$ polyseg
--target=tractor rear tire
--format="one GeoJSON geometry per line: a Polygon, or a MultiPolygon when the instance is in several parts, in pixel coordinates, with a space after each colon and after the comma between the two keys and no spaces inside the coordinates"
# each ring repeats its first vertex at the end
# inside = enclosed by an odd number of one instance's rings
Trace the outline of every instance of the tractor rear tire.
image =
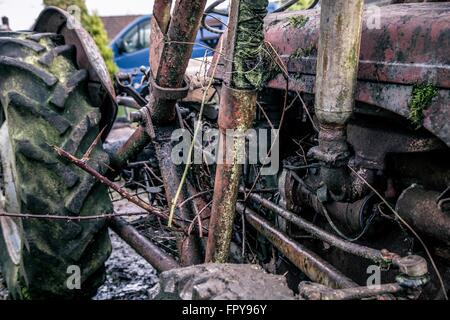
{"type": "MultiPolygon", "coordinates": [[[[87,71],[78,69],[75,59],[75,48],[65,44],[62,37],[56,34],[16,33],[0,33],[0,110],[5,119],[0,128],[0,155],[1,159],[0,186],[0,210],[10,213],[45,214],[71,217],[106,214],[114,212],[107,188],[99,183],[92,177],[57,155],[51,146],[57,146],[78,157],[82,156],[99,134],[100,110],[89,101],[87,71]]],[[[105,220],[91,220],[16,218],[1,216],[0,251],[1,270],[6,280],[10,296],[15,299],[78,299],[92,297],[105,279],[104,261],[110,256],[111,245],[105,220]]],[[[100,142],[91,154],[89,165],[101,173],[106,171],[109,159],[100,142]]]]}

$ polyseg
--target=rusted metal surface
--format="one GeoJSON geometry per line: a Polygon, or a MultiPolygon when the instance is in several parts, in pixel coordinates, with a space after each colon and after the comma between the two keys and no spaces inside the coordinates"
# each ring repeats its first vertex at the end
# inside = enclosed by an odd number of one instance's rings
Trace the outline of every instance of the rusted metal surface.
{"type": "MultiPolygon", "coordinates": [[[[201,18],[206,4],[206,0],[191,0],[183,1],[179,0],[175,3],[172,18],[168,18],[170,7],[169,1],[154,2],[154,18],[151,23],[150,60],[151,70],[150,81],[153,85],[150,91],[150,96],[148,105],[149,117],[145,120],[147,134],[154,138],[154,143],[161,173],[163,178],[167,202],[171,204],[176,195],[182,174],[181,167],[176,166],[171,159],[172,148],[171,133],[178,128],[172,125],[176,116],[176,100],[187,94],[187,86],[185,74],[189,61],[201,18]]],[[[197,235],[188,235],[177,241],[182,265],[190,265],[202,262],[201,244],[197,235]]],[[[182,222],[186,227],[194,217],[190,206],[183,206],[176,209],[176,215],[182,222]]],[[[179,199],[180,203],[187,198],[187,191],[184,185],[179,199]]],[[[137,139],[146,133],[143,132],[136,135],[137,139]]]]}
{"type": "MultiPolygon", "coordinates": [[[[199,191],[190,183],[189,182],[187,188],[190,198],[192,198],[192,205],[193,211],[197,219],[201,219],[202,223],[203,228],[208,228],[209,224],[209,219],[211,214],[211,210],[208,206],[208,204],[202,196],[198,196],[199,191]]],[[[203,233],[203,229],[201,232],[203,233]]]]}
{"type": "Polygon", "coordinates": [[[434,150],[445,149],[446,147],[441,141],[434,137],[426,136],[410,130],[409,131],[398,128],[394,129],[369,124],[360,125],[349,123],[347,133],[348,141],[352,146],[355,151],[355,163],[358,165],[368,169],[380,170],[384,170],[386,165],[385,161],[388,154],[397,153],[411,153],[428,152],[434,150]]]}
{"type": "Polygon", "coordinates": [[[156,269],[160,272],[166,271],[180,267],[179,263],[171,257],[162,251],[159,247],[152,243],[138,232],[137,230],[121,218],[114,218],[109,221],[109,227],[127,243],[140,255],[156,269]]]}
{"type": "Polygon", "coordinates": [[[236,202],[242,169],[241,159],[246,147],[245,138],[238,136],[227,135],[227,130],[238,130],[242,135],[251,126],[256,110],[256,92],[252,91],[231,89],[223,84],[222,90],[218,124],[220,129],[218,159],[216,170],[213,201],[211,213],[210,226],[206,256],[206,262],[226,263],[228,259],[230,241],[235,214],[236,202]]]}
{"type": "Polygon", "coordinates": [[[450,245],[450,216],[439,207],[439,201],[440,193],[433,191],[427,190],[420,186],[417,185],[413,185],[402,192],[398,200],[396,206],[397,212],[410,224],[417,230],[434,238],[445,242],[450,245]]]}
{"type": "Polygon", "coordinates": [[[350,154],[346,137],[346,126],[353,112],[354,98],[356,86],[361,38],[362,24],[363,0],[324,0],[321,4],[320,33],[318,49],[315,103],[315,113],[320,124],[319,139],[319,146],[313,148],[310,153],[316,159],[322,162],[321,173],[322,179],[330,194],[336,200],[341,200],[353,198],[352,182],[348,177],[347,164],[350,154]]]}
{"type": "Polygon", "coordinates": [[[362,25],[363,0],[323,0],[321,4],[320,35],[318,49],[315,105],[315,113],[321,125],[332,128],[346,125],[353,111],[354,98],[359,59],[362,25]]]}
{"type": "MultiPolygon", "coordinates": [[[[450,49],[450,3],[446,3],[427,3],[401,4],[380,6],[380,27],[373,25],[373,11],[366,7],[364,15],[357,89],[355,98],[357,102],[365,103],[391,111],[406,118],[410,115],[409,106],[414,85],[420,83],[430,83],[439,89],[438,95],[424,113],[423,126],[450,146],[450,110],[448,106],[450,99],[450,57],[448,53],[450,49]]],[[[266,19],[265,37],[274,47],[287,67],[290,76],[289,89],[315,94],[316,70],[320,20],[320,9],[304,11],[269,15],[266,19]],[[303,28],[295,28],[289,24],[289,17],[301,15],[309,19],[303,28]],[[294,53],[299,49],[309,53],[296,58],[294,53]]],[[[287,87],[284,75],[280,74],[267,83],[267,87],[283,90],[287,87]]],[[[218,79],[224,79],[223,61],[215,73],[218,79]]]]}
{"type": "MultiPolygon", "coordinates": [[[[380,6],[380,26],[373,26],[373,12],[367,7],[364,14],[358,79],[361,80],[410,85],[424,82],[428,82],[442,88],[450,88],[450,74],[448,50],[449,45],[448,34],[450,27],[449,14],[449,3],[434,3],[418,4],[380,6]]],[[[316,76],[317,52],[319,38],[320,16],[320,10],[310,10],[306,11],[269,15],[266,20],[266,40],[273,45],[287,66],[290,73],[300,75],[299,82],[302,84],[304,75],[316,76]],[[309,19],[304,28],[295,28],[288,23],[289,17],[301,14],[309,19]],[[301,57],[291,57],[298,48],[312,48],[311,54],[301,57]]]]}
{"type": "Polygon", "coordinates": [[[66,44],[70,44],[76,46],[76,60],[79,67],[88,70],[89,74],[89,93],[94,103],[100,107],[101,113],[100,128],[106,128],[103,132],[102,138],[105,139],[110,131],[117,114],[118,107],[115,100],[115,91],[106,66],[104,61],[94,41],[89,34],[73,16],[61,9],[54,7],[47,7],[41,13],[32,28],[33,31],[44,33],[48,32],[61,34],[64,38],[66,44]]]}
{"type": "Polygon", "coordinates": [[[171,10],[172,0],[158,0],[160,1],[155,1],[153,9],[154,17],[158,23],[158,25],[162,33],[166,34],[171,18],[170,12],[171,10]]]}
{"type": "MultiPolygon", "coordinates": [[[[183,171],[183,167],[174,165],[172,158],[172,145],[171,138],[172,132],[178,127],[172,126],[167,126],[158,128],[153,142],[154,144],[164,185],[167,202],[171,205],[180,184],[183,171]]],[[[203,254],[200,240],[197,233],[193,232],[189,235],[185,235],[178,240],[178,248],[180,255],[180,261],[181,265],[185,266],[202,263],[203,261],[203,254]]],[[[175,215],[179,220],[180,225],[188,229],[190,223],[195,217],[190,205],[186,205],[176,208],[175,215]]],[[[189,197],[186,186],[184,186],[177,202],[181,203],[189,197]]]]}
{"type": "Polygon", "coordinates": [[[139,105],[133,98],[129,97],[120,96],[116,98],[116,101],[119,106],[120,105],[137,110],[139,110],[141,107],[139,105]]]}
{"type": "MultiPolygon", "coordinates": [[[[183,82],[185,79],[185,74],[192,52],[193,43],[195,40],[201,18],[206,4],[206,0],[194,0],[182,1],[178,0],[175,4],[172,17],[166,33],[158,23],[152,23],[152,37],[157,37],[157,40],[151,42],[150,49],[150,58],[152,69],[152,76],[156,84],[163,88],[178,88],[183,87],[183,82]]],[[[176,115],[175,108],[176,99],[161,99],[151,96],[150,101],[152,118],[155,124],[161,124],[168,123],[174,120],[176,115]]],[[[156,0],[154,10],[155,16],[160,17],[166,15],[167,5],[161,5],[156,0]]]]}
{"type": "Polygon", "coordinates": [[[299,286],[299,294],[301,298],[308,300],[358,300],[366,298],[376,298],[377,296],[391,294],[396,294],[406,291],[399,284],[395,283],[378,285],[376,286],[359,287],[334,290],[316,283],[306,282],[301,282],[299,286]]]}
{"type": "Polygon", "coordinates": [[[242,203],[238,203],[237,208],[238,212],[245,215],[246,220],[259,232],[263,235],[287,258],[313,281],[317,282],[332,288],[349,288],[358,286],[353,281],[344,275],[327,262],[323,260],[317,255],[293,240],[283,233],[272,226],[270,223],[250,209],[245,207],[242,203]]]}
{"type": "Polygon", "coordinates": [[[139,126],[133,134],[128,140],[118,151],[111,159],[110,166],[114,171],[110,173],[110,176],[117,176],[122,168],[125,167],[129,160],[135,157],[151,142],[151,138],[146,132],[144,126],[139,126]]]}
{"type": "MultiPolygon", "coordinates": [[[[347,241],[324,230],[309,222],[292,212],[282,208],[271,201],[264,198],[257,194],[251,193],[249,199],[279,215],[290,222],[319,239],[346,252],[377,262],[384,262],[386,259],[386,254],[378,250],[368,247],[347,241]]],[[[317,201],[316,205],[319,212],[324,209],[319,207],[322,205],[317,201]]]]}
{"type": "Polygon", "coordinates": [[[219,139],[219,147],[214,188],[214,192],[205,262],[227,263],[235,214],[238,189],[242,172],[242,161],[238,161],[245,152],[246,141],[241,136],[251,127],[256,111],[256,102],[257,94],[255,90],[239,90],[229,87],[233,84],[235,65],[234,59],[238,36],[239,23],[248,23],[247,21],[239,22],[239,8],[244,1],[238,0],[232,0],[230,6],[230,18],[228,22],[228,27],[226,49],[227,63],[225,67],[227,75],[221,90],[221,98],[218,123],[220,132],[219,139]],[[232,132],[233,137],[228,132],[232,132]]]}

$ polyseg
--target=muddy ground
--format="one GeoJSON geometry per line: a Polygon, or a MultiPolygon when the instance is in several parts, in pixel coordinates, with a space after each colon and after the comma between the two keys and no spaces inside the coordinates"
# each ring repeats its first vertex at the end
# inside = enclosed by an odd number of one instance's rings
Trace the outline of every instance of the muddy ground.
{"type": "Polygon", "coordinates": [[[97,300],[145,300],[153,298],[154,293],[152,291],[159,280],[156,271],[141,257],[115,234],[111,232],[111,239],[113,246],[113,251],[110,257],[106,263],[107,273],[107,278],[105,284],[99,288],[97,295],[93,298],[97,300]]]}

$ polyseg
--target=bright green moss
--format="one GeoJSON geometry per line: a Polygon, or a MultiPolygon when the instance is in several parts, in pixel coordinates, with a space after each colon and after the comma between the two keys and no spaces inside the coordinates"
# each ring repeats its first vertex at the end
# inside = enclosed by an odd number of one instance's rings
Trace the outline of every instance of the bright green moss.
{"type": "Polygon", "coordinates": [[[414,124],[418,126],[422,125],[423,119],[423,113],[431,104],[433,99],[437,96],[438,92],[437,88],[432,85],[428,84],[420,84],[413,87],[412,95],[409,106],[410,112],[409,118],[414,124]]]}

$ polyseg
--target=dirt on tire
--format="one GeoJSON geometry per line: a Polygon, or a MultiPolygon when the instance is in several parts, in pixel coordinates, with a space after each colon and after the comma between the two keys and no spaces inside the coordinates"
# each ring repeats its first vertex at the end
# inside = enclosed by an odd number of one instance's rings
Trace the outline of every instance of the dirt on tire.
{"type": "MultiPolygon", "coordinates": [[[[65,216],[82,216],[113,213],[107,189],[92,177],[58,156],[51,146],[57,146],[80,158],[99,134],[100,110],[89,100],[88,87],[88,71],[78,68],[75,61],[75,47],[64,44],[64,39],[57,34],[16,33],[0,33],[0,109],[3,109],[12,155],[3,155],[3,162],[11,166],[17,195],[18,210],[22,213],[37,214],[49,214],[65,216]]],[[[112,251],[105,220],[63,220],[13,219],[20,230],[21,245],[20,250],[20,261],[13,261],[7,251],[4,234],[0,235],[0,255],[3,275],[7,283],[10,294],[14,299],[76,298],[93,296],[105,277],[104,263],[112,251]],[[71,266],[78,267],[81,273],[81,289],[70,289],[67,283],[71,266]]],[[[99,143],[91,154],[89,165],[101,172],[106,172],[109,159],[99,143]]]]}

